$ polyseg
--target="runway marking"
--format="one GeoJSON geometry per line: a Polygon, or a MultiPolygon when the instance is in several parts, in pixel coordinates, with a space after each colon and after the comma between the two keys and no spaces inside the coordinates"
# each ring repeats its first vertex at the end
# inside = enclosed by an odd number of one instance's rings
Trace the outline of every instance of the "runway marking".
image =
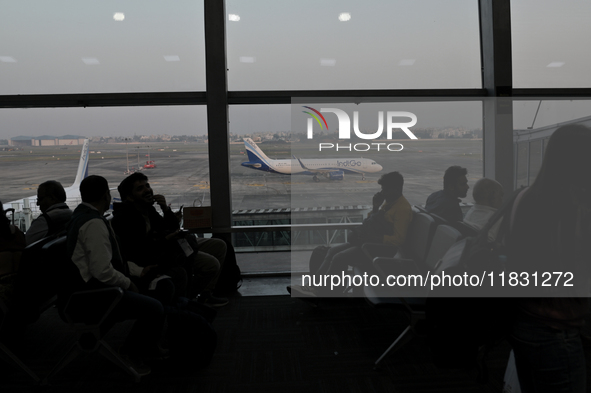
{"type": "Polygon", "coordinates": [[[262,187],[266,185],[263,184],[247,184],[247,186],[262,187]]]}
{"type": "Polygon", "coordinates": [[[200,189],[210,189],[210,186],[208,181],[201,181],[197,184],[193,185],[193,187],[196,187],[200,189]]]}

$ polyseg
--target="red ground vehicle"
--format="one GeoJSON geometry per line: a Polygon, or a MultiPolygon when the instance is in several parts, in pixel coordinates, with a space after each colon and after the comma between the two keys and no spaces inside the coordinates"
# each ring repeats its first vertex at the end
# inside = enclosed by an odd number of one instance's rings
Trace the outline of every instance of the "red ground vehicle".
{"type": "Polygon", "coordinates": [[[147,161],[143,168],[146,169],[151,169],[156,168],[156,166],[155,161],[151,160],[149,161],[147,161]]]}

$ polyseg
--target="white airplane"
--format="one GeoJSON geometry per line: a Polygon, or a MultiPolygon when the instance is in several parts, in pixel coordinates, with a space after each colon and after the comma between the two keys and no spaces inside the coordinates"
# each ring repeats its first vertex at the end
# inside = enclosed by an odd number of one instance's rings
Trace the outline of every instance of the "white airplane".
{"type": "Polygon", "coordinates": [[[288,175],[312,175],[315,182],[319,180],[317,175],[322,175],[331,180],[344,180],[344,173],[357,174],[361,174],[363,180],[366,173],[375,173],[380,171],[384,168],[373,160],[365,158],[347,158],[301,159],[294,157],[294,159],[285,159],[279,160],[269,159],[257,145],[249,138],[245,138],[244,141],[249,161],[241,164],[246,167],[267,172],[288,175]]]}
{"type": "MultiPolygon", "coordinates": [[[[81,201],[79,187],[82,180],[88,176],[89,146],[89,141],[87,138],[83,144],[81,151],[80,159],[76,176],[73,184],[69,187],[65,188],[67,201],[68,204],[72,203],[71,208],[75,208],[81,201]]],[[[37,196],[36,195],[5,203],[3,203],[3,208],[6,212],[9,209],[13,209],[17,212],[24,210],[24,201],[28,199],[29,207],[36,213],[40,213],[36,204],[37,196]]]]}

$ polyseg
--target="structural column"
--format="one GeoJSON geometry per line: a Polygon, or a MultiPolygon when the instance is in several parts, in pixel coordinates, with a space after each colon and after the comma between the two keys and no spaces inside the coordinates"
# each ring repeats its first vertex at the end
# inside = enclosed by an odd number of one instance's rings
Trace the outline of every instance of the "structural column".
{"type": "Polygon", "coordinates": [[[483,146],[484,176],[501,182],[508,197],[514,188],[513,120],[512,89],[512,62],[511,29],[510,0],[479,0],[482,70],[482,83],[490,98],[483,100],[483,146]]]}
{"type": "Polygon", "coordinates": [[[204,0],[206,75],[207,107],[208,143],[210,182],[213,228],[230,227],[232,222],[230,163],[229,134],[228,102],[227,94],[226,33],[225,25],[226,17],[224,0],[204,0]]]}

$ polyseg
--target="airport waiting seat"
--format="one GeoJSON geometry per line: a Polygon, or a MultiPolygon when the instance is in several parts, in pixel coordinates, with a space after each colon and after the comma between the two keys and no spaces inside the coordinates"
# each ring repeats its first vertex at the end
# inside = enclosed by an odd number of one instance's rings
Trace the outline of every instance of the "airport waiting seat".
{"type": "MultiPolygon", "coordinates": [[[[408,325],[403,331],[377,360],[374,367],[379,367],[384,358],[389,354],[399,349],[417,333],[416,328],[418,323],[426,319],[426,301],[428,293],[428,287],[411,287],[365,286],[364,291],[365,296],[369,303],[378,308],[387,308],[401,310],[405,313],[409,321],[408,325]]],[[[427,244],[428,249],[424,262],[424,269],[419,268],[413,259],[388,258],[380,257],[374,258],[373,263],[380,276],[380,281],[384,282],[389,275],[399,275],[420,274],[424,276],[427,271],[431,271],[451,246],[461,238],[462,234],[456,229],[447,225],[438,225],[435,230],[432,240],[429,241],[429,236],[421,233],[418,239],[409,240],[415,247],[421,244],[427,244]]],[[[433,222],[425,218],[425,222],[433,222]]]]}
{"type": "Polygon", "coordinates": [[[43,312],[52,306],[56,301],[55,291],[48,290],[48,285],[41,285],[48,277],[46,270],[52,262],[44,257],[42,251],[43,246],[57,237],[50,236],[28,245],[19,257],[20,261],[17,271],[4,276],[0,281],[0,291],[4,294],[0,298],[0,310],[2,314],[0,322],[0,353],[4,354],[10,361],[24,371],[36,382],[40,382],[40,378],[7,347],[6,343],[14,344],[17,335],[21,334],[25,325],[35,322],[43,312]]]}
{"type": "Polygon", "coordinates": [[[436,214],[427,212],[423,207],[417,206],[412,207],[422,212],[429,215],[434,218],[436,225],[448,225],[453,227],[459,231],[464,237],[468,237],[477,236],[478,230],[462,221],[458,222],[451,222],[440,216],[436,214]]]}
{"type": "Polygon", "coordinates": [[[396,249],[396,247],[388,245],[375,243],[367,243],[362,246],[362,249],[370,261],[377,257],[395,258],[397,260],[412,260],[420,270],[424,270],[424,263],[430,243],[432,239],[436,225],[435,221],[429,214],[423,213],[415,213],[408,229],[405,243],[400,248],[396,249]]]}
{"type": "MultiPolygon", "coordinates": [[[[50,379],[82,353],[98,352],[110,361],[132,376],[135,382],[140,382],[140,376],[131,365],[124,361],[121,356],[103,339],[110,329],[105,327],[105,321],[121,299],[124,291],[116,286],[102,289],[78,292],[71,294],[65,303],[65,307],[60,307],[60,315],[63,320],[68,323],[76,335],[76,341],[54,367],[44,380],[43,384],[48,384],[50,379]],[[92,304],[92,310],[88,306],[92,304]]],[[[61,267],[64,279],[68,279],[79,272],[73,263],[66,259],[66,237],[64,236],[45,245],[43,251],[55,258],[61,258],[63,263],[61,267]]],[[[61,294],[58,304],[62,304],[65,295],[61,294]]]]}

